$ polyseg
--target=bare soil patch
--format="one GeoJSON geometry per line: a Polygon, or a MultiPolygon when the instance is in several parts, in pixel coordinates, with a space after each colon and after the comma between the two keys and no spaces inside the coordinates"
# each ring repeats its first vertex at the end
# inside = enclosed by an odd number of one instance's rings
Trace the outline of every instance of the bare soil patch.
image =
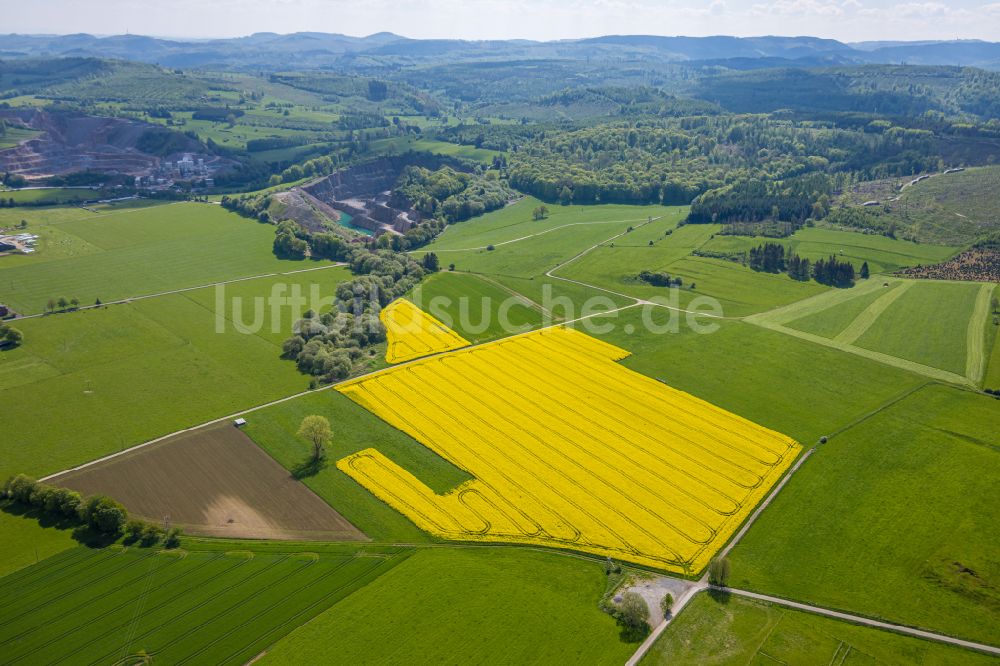
{"type": "Polygon", "coordinates": [[[88,494],[106,494],[123,503],[131,515],[183,527],[188,534],[222,537],[300,540],[366,540],[365,535],[282,467],[241,431],[228,422],[182,434],[93,466],[57,477],[51,482],[88,494]]]}

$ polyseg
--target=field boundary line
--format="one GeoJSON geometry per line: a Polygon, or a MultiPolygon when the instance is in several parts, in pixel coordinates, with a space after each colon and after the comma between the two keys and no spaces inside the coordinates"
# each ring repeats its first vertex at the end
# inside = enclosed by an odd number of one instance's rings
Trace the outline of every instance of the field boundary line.
{"type": "Polygon", "coordinates": [[[790,600],[778,597],[736,588],[708,586],[710,589],[767,602],[777,605],[824,616],[852,623],[908,635],[914,637],[948,644],[993,655],[1000,655],[1000,647],[973,641],[904,625],[892,623],[863,616],[790,600]]]}
{"type": "Polygon", "coordinates": [[[986,325],[989,318],[991,297],[996,286],[991,283],[985,283],[980,288],[968,326],[967,332],[966,367],[965,375],[972,382],[977,385],[982,381],[985,375],[987,355],[986,344],[986,325]]]}
{"type": "Polygon", "coordinates": [[[837,335],[833,338],[833,342],[845,345],[851,345],[869,330],[883,313],[901,296],[910,289],[915,283],[911,281],[903,281],[901,286],[892,288],[870,304],[837,335]]]}
{"type": "Polygon", "coordinates": [[[304,273],[347,266],[345,262],[338,262],[328,265],[283,272],[275,272],[237,278],[167,291],[128,297],[111,301],[103,302],[99,305],[95,304],[80,306],[71,310],[56,312],[46,312],[20,316],[14,319],[19,320],[30,319],[65,314],[70,314],[74,312],[99,308],[112,305],[126,304],[136,301],[176,294],[230,284],[259,279],[304,273]]]}
{"type": "MultiPolygon", "coordinates": [[[[718,551],[715,557],[726,557],[741,540],[753,525],[757,519],[770,504],[791,478],[792,476],[812,454],[817,447],[813,446],[805,450],[795,463],[790,467],[766,497],[761,501],[739,529],[722,549],[718,551]]],[[[700,581],[707,584],[708,574],[707,568],[700,581]]]]}

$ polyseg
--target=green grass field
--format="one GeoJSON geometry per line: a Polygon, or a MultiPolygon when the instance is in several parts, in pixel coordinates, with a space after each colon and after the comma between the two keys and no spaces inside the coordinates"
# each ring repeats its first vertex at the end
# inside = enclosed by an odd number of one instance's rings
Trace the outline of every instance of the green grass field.
{"type": "Polygon", "coordinates": [[[715,664],[720,665],[770,664],[776,663],[812,666],[879,664],[920,664],[959,665],[996,663],[993,658],[958,648],[852,624],[731,595],[721,602],[706,594],[699,594],[671,625],[641,662],[642,666],[715,664]]]}
{"type": "Polygon", "coordinates": [[[630,655],[636,645],[620,642],[615,621],[596,606],[605,588],[605,576],[599,564],[553,554],[498,548],[436,549],[421,550],[384,576],[278,642],[262,660],[262,664],[344,663],[399,664],[518,664],[535,663],[622,664],[630,655]]]}
{"type": "Polygon", "coordinates": [[[961,247],[923,244],[876,235],[822,228],[801,228],[788,238],[778,239],[759,237],[729,236],[718,235],[704,245],[703,250],[725,253],[740,253],[767,242],[784,244],[786,249],[812,261],[827,258],[832,255],[851,262],[858,271],[864,262],[868,262],[871,273],[889,273],[903,267],[940,262],[951,257],[961,247]]]}
{"type": "Polygon", "coordinates": [[[309,380],[290,362],[281,358],[281,343],[307,304],[292,305],[270,295],[290,294],[295,285],[307,297],[313,289],[330,299],[338,283],[349,275],[344,268],[331,269],[267,278],[136,301],[132,303],[18,321],[26,342],[16,349],[0,352],[0,400],[5,406],[5,435],[0,446],[0,478],[19,471],[38,475],[54,472],[111,453],[136,443],[306,389],[309,380]],[[254,328],[255,299],[259,299],[260,331],[252,335],[239,332],[237,321],[247,330],[254,328]]]}
{"type": "Polygon", "coordinates": [[[273,227],[251,221],[212,205],[183,203],[146,208],[129,209],[109,214],[47,222],[45,234],[36,231],[43,225],[29,221],[28,231],[43,236],[39,251],[32,256],[0,258],[0,300],[23,314],[43,312],[49,298],[78,298],[82,304],[93,304],[98,297],[103,302],[175,289],[198,286],[228,279],[314,267],[323,263],[280,260],[272,254],[273,227]]]}
{"type": "Polygon", "coordinates": [[[968,327],[980,286],[980,284],[916,281],[891,304],[854,343],[860,347],[885,353],[961,375],[966,373],[968,327]]]}
{"type": "MultiPolygon", "coordinates": [[[[996,436],[1000,429],[1000,412],[994,399],[953,388],[930,385],[837,436],[817,449],[732,552],[732,585],[938,631],[996,645],[1000,643],[1000,548],[994,535],[1000,515],[1000,456],[996,436]]],[[[869,391],[866,381],[858,381],[858,391],[869,391]]],[[[804,403],[818,404],[803,395],[804,403]]]]}
{"type": "Polygon", "coordinates": [[[76,545],[71,535],[71,531],[53,526],[40,524],[34,511],[27,511],[21,506],[12,504],[8,501],[0,501],[0,534],[3,538],[0,543],[0,577],[4,576],[76,545]]]}
{"type": "Polygon", "coordinates": [[[902,283],[896,280],[884,281],[877,278],[870,283],[866,283],[863,289],[859,287],[837,293],[839,297],[835,303],[831,297],[830,306],[792,320],[785,325],[791,328],[832,339],[842,332],[875,302],[891,290],[899,288],[902,283]],[[880,284],[889,284],[885,288],[880,284]]]}
{"type": "MultiPolygon", "coordinates": [[[[532,211],[544,203],[534,197],[526,196],[514,204],[472,219],[450,225],[442,235],[420,252],[434,251],[439,253],[443,262],[451,261],[447,253],[472,249],[482,249],[491,243],[498,248],[512,241],[571,225],[570,229],[579,229],[585,225],[593,225],[605,229],[608,237],[631,226],[635,226],[648,221],[649,217],[665,216],[667,220],[663,222],[656,221],[657,229],[673,228],[686,211],[683,207],[641,206],[610,204],[586,206],[574,205],[567,206],[547,205],[549,212],[543,220],[532,220],[532,211]]],[[[643,230],[637,229],[635,233],[639,234],[643,230]]]]}
{"type": "Polygon", "coordinates": [[[425,279],[408,297],[412,301],[474,344],[537,328],[543,321],[543,313],[531,303],[515,296],[501,285],[486,276],[448,272],[440,272],[425,279]]]}
{"type": "MultiPolygon", "coordinates": [[[[560,269],[556,274],[640,298],[670,298],[671,289],[649,285],[638,278],[639,271],[663,272],[683,280],[683,288],[676,291],[677,305],[684,307],[700,296],[716,298],[726,316],[743,316],[802,299],[827,289],[814,282],[797,282],[784,275],[755,272],[737,263],[711,258],[690,256],[692,252],[720,238],[717,225],[685,225],[664,236],[664,232],[672,227],[658,228],[660,221],[633,232],[615,241],[613,246],[607,243],[560,269]]],[[[683,209],[678,209],[669,219],[677,220],[683,213],[683,209]]]]}
{"type": "Polygon", "coordinates": [[[41,189],[30,189],[12,190],[0,192],[0,198],[7,200],[13,200],[16,204],[27,205],[49,205],[79,202],[96,199],[99,195],[97,191],[89,188],[43,188],[41,189]]]}
{"type": "Polygon", "coordinates": [[[8,600],[0,630],[0,646],[6,663],[78,662],[133,663],[142,655],[152,655],[156,662],[179,663],[190,660],[216,664],[243,664],[299,625],[317,615],[385,573],[405,558],[395,549],[359,554],[346,548],[339,553],[300,552],[291,545],[283,552],[255,551],[251,545],[228,552],[168,551],[113,546],[104,549],[72,548],[0,580],[0,589],[8,600]]]}
{"type": "MultiPolygon", "coordinates": [[[[738,321],[723,321],[716,332],[700,334],[688,328],[683,315],[678,316],[679,332],[658,334],[647,331],[642,309],[630,309],[613,316],[614,330],[596,335],[633,352],[632,356],[621,362],[628,367],[713,403],[751,420],[786,434],[807,445],[921,383],[923,378],[910,373],[738,321]]],[[[671,314],[658,308],[647,317],[654,324],[665,327],[671,314]]]]}
{"type": "Polygon", "coordinates": [[[304,416],[315,414],[327,417],[333,426],[333,439],[326,447],[325,465],[317,473],[302,478],[304,483],[362,531],[376,541],[405,542],[426,542],[432,539],[402,515],[377,498],[335,466],[336,461],[354,452],[373,447],[416,476],[437,492],[444,493],[469,479],[469,475],[449,463],[404,433],[392,427],[342,394],[332,390],[322,390],[294,400],[275,405],[248,415],[245,430],[252,439],[287,469],[294,470],[305,462],[309,454],[308,445],[295,435],[304,416]]]}

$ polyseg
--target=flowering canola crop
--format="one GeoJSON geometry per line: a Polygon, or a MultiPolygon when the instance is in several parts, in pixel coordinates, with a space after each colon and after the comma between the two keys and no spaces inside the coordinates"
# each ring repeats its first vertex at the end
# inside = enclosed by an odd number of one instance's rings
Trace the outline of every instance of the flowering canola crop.
{"type": "Polygon", "coordinates": [[[380,319],[387,329],[388,344],[386,354],[386,361],[390,363],[399,363],[432,354],[456,349],[470,345],[470,343],[432,316],[405,299],[397,299],[381,311],[380,319]]]}
{"type": "Polygon", "coordinates": [[[580,332],[564,328],[550,328],[411,363],[341,385],[338,390],[475,477],[442,496],[375,449],[362,450],[337,462],[339,468],[429,533],[456,540],[535,544],[568,548],[678,572],[693,573],[702,569],[790,465],[800,448],[794,440],[617,364],[628,352],[580,332]]]}

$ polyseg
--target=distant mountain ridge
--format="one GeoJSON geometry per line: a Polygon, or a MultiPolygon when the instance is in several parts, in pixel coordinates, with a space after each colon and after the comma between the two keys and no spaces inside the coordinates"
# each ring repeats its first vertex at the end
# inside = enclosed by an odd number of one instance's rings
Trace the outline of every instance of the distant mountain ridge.
{"type": "Polygon", "coordinates": [[[742,69],[753,68],[756,60],[761,68],[780,66],[815,66],[819,64],[906,64],[968,66],[1000,70],[1000,43],[971,40],[901,42],[897,41],[845,43],[836,40],[805,36],[792,37],[778,36],[743,37],[723,36],[697,37],[642,35],[610,35],[582,39],[549,41],[507,40],[413,39],[386,32],[360,37],[333,33],[305,32],[286,34],[263,32],[236,38],[197,40],[169,39],[137,35],[95,36],[87,34],[55,35],[0,35],[0,57],[63,56],[115,58],[158,64],[169,67],[213,67],[272,71],[291,68],[326,68],[361,58],[376,64],[409,63],[447,58],[476,59],[508,58],[625,59],[651,63],[680,63],[706,61],[742,69]]]}

